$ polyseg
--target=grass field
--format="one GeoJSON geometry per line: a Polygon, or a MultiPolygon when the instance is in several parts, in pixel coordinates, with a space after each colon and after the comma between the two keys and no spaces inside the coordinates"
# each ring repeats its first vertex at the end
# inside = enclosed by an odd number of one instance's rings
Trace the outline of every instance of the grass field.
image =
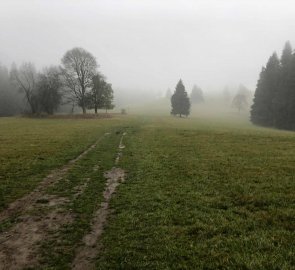
{"type": "Polygon", "coordinates": [[[120,125],[118,119],[102,119],[98,120],[90,119],[80,119],[76,120],[70,119],[57,119],[59,120],[43,119],[9,118],[0,118],[0,209],[3,209],[8,203],[21,196],[33,189],[42,178],[52,169],[60,166],[73,159],[100,136],[101,136],[114,125],[120,125]]]}
{"type": "MultiPolygon", "coordinates": [[[[0,119],[0,174],[1,206],[4,210],[7,204],[32,190],[51,169],[59,167],[76,156],[106,132],[110,133],[89,153],[75,164],[59,182],[47,189],[45,194],[67,199],[58,211],[72,214],[70,222],[48,230],[42,241],[37,242],[34,250],[39,261],[34,265],[25,265],[32,268],[55,269],[70,269],[78,248],[82,246],[82,237],[90,230],[93,214],[100,206],[105,183],[104,172],[113,168],[121,133],[127,132],[124,141],[125,147],[119,164],[127,173],[126,181],[121,183],[111,201],[111,214],[102,234],[95,262],[97,269],[295,269],[295,171],[295,133],[255,127],[238,117],[233,121],[196,117],[185,119],[155,116],[118,117],[112,119],[86,120],[44,120],[10,118],[0,119]],[[75,196],[76,188],[87,181],[87,186],[79,196],[75,196]]],[[[50,207],[42,207],[28,215],[45,216],[50,207]]]]}

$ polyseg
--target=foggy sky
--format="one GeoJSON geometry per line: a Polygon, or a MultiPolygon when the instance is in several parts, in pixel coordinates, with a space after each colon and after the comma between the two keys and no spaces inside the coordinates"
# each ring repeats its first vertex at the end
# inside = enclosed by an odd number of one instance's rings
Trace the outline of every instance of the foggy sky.
{"type": "Polygon", "coordinates": [[[105,74],[115,88],[125,88],[152,91],[165,91],[169,86],[173,90],[179,78],[183,79],[185,85],[189,91],[195,82],[205,90],[222,88],[227,84],[237,84],[241,83],[254,90],[260,70],[275,49],[280,55],[284,44],[288,39],[295,47],[295,2],[290,0],[183,0],[179,1],[129,0],[100,0],[96,1],[54,0],[0,0],[0,62],[8,66],[13,62],[19,64],[24,61],[33,61],[39,69],[44,66],[60,64],[60,59],[67,50],[78,46],[90,51],[97,58],[101,72],[105,74]]]}

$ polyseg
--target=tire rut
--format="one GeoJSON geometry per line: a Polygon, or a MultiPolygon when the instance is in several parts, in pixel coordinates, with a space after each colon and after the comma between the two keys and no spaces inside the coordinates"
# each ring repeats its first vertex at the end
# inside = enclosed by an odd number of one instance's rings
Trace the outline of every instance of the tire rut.
{"type": "Polygon", "coordinates": [[[93,149],[97,146],[97,144],[109,133],[107,133],[101,137],[93,144],[84,151],[78,156],[74,159],[70,160],[66,165],[59,169],[56,169],[50,172],[33,191],[19,199],[16,200],[8,205],[8,207],[0,213],[0,223],[6,219],[24,211],[29,207],[32,203],[40,198],[46,189],[50,186],[62,179],[67,172],[71,169],[76,162],[82,158],[93,149]]]}
{"type": "MultiPolygon", "coordinates": [[[[107,180],[105,189],[103,193],[103,197],[104,199],[99,208],[95,213],[92,222],[91,231],[83,237],[83,246],[77,250],[76,256],[72,264],[72,269],[77,270],[94,269],[95,265],[95,259],[99,251],[100,245],[99,241],[105,227],[107,223],[107,219],[110,212],[109,204],[112,197],[120,183],[124,181],[125,176],[125,172],[122,168],[113,167],[112,169],[104,173],[104,176],[107,180]]],[[[115,165],[118,165],[120,159],[122,155],[122,151],[125,147],[123,144],[123,139],[126,133],[124,132],[120,140],[117,156],[115,160],[115,165]]]]}
{"type": "MultiPolygon", "coordinates": [[[[77,157],[60,169],[53,172],[31,193],[23,198],[19,199],[17,203],[12,204],[10,210],[2,214],[2,219],[12,213],[23,213],[17,218],[17,223],[6,231],[0,234],[0,270],[13,269],[23,269],[29,267],[35,267],[39,266],[37,250],[40,242],[45,240],[47,233],[52,230],[57,230],[63,225],[73,222],[75,217],[72,213],[65,210],[65,206],[71,201],[68,198],[52,195],[45,194],[46,188],[60,180],[65,175],[67,171],[71,169],[75,163],[96,147],[103,137],[102,137],[93,144],[77,157]],[[23,205],[18,204],[23,203],[23,205]]],[[[74,198],[83,193],[88,184],[89,179],[86,179],[83,183],[75,188],[74,198]]]]}

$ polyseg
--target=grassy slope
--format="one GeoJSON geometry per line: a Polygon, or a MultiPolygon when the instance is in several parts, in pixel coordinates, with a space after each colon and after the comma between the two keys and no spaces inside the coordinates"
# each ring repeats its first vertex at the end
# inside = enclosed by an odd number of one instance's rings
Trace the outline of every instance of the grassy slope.
{"type": "Polygon", "coordinates": [[[295,263],[294,256],[295,202],[294,193],[295,137],[294,133],[261,129],[247,125],[235,126],[192,119],[182,119],[160,118],[151,120],[145,117],[140,126],[135,127],[126,139],[126,148],[122,166],[128,169],[129,173],[127,182],[119,187],[118,194],[112,203],[115,212],[103,237],[104,248],[97,262],[97,269],[291,269],[295,263]]]}
{"type": "Polygon", "coordinates": [[[111,127],[118,124],[121,120],[115,119],[84,120],[54,119],[56,120],[44,119],[6,118],[0,118],[0,210],[8,203],[18,198],[32,190],[45,175],[52,169],[61,166],[78,155],[101,136],[111,127]]]}

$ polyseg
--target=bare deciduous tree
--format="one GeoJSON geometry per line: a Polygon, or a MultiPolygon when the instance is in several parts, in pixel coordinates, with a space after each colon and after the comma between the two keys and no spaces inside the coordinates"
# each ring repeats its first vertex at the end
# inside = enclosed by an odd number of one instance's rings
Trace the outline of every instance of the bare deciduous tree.
{"type": "Polygon", "coordinates": [[[70,94],[76,99],[77,103],[82,108],[84,115],[86,112],[86,96],[87,90],[91,87],[92,83],[92,77],[96,74],[96,70],[98,66],[95,58],[93,55],[82,48],[73,48],[65,53],[61,61],[62,61],[63,68],[62,69],[66,85],[70,91],[70,94]]]}
{"type": "Polygon", "coordinates": [[[37,73],[35,67],[32,63],[28,62],[24,62],[19,68],[18,70],[16,66],[12,67],[11,74],[11,78],[17,85],[20,90],[25,94],[25,98],[31,110],[31,113],[35,114],[38,110],[38,104],[36,91],[37,77],[37,73]]]}

